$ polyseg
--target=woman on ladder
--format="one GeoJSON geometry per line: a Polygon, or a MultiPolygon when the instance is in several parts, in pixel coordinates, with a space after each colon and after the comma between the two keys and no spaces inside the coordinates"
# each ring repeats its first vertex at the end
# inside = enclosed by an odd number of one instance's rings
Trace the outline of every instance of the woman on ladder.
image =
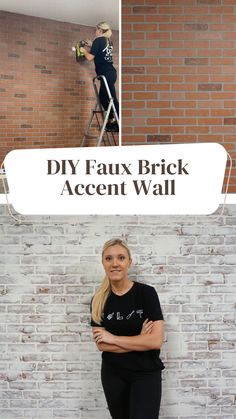
{"type": "MultiPolygon", "coordinates": [[[[115,84],[117,77],[117,72],[113,65],[113,44],[111,40],[112,32],[110,26],[105,22],[100,22],[96,27],[96,37],[93,42],[86,40],[86,46],[90,48],[89,52],[87,48],[81,47],[80,50],[88,61],[94,60],[96,74],[105,76],[112,96],[114,101],[114,105],[119,118],[119,105],[118,100],[116,95],[115,84]]],[[[109,101],[105,85],[102,79],[101,80],[99,95],[100,101],[104,109],[106,110],[108,109],[109,101]]],[[[106,130],[112,132],[119,132],[119,127],[112,111],[111,111],[109,116],[109,120],[106,126],[106,130]]]]}

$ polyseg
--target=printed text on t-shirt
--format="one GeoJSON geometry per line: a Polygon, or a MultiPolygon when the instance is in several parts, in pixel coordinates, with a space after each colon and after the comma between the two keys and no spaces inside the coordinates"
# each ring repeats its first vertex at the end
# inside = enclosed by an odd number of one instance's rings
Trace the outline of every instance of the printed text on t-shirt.
{"type": "Polygon", "coordinates": [[[115,315],[116,320],[124,320],[124,319],[128,320],[134,315],[136,314],[140,317],[138,318],[142,318],[143,310],[144,309],[139,309],[137,310],[133,310],[126,316],[123,315],[119,312],[113,312],[108,314],[107,317],[108,320],[112,320],[114,317],[115,315]]]}

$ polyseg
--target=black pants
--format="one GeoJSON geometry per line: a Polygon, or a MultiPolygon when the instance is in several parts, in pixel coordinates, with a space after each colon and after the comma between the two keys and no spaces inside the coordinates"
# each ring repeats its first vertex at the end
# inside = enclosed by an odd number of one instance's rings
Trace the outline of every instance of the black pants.
{"type": "Polygon", "coordinates": [[[114,370],[103,361],[101,375],[103,387],[108,406],[112,419],[158,419],[159,415],[160,402],[161,398],[161,370],[145,373],[141,373],[131,372],[128,374],[119,370],[114,370]]]}
{"type": "MultiPolygon", "coordinates": [[[[114,101],[114,105],[118,116],[119,116],[119,105],[118,100],[116,95],[115,84],[117,77],[117,73],[115,69],[114,70],[110,70],[107,72],[103,74],[106,78],[110,91],[114,101]]],[[[100,86],[99,95],[100,101],[104,109],[107,110],[109,104],[109,100],[106,89],[105,85],[102,79],[100,81],[100,86]]],[[[110,119],[113,115],[113,111],[110,111],[110,119]]]]}

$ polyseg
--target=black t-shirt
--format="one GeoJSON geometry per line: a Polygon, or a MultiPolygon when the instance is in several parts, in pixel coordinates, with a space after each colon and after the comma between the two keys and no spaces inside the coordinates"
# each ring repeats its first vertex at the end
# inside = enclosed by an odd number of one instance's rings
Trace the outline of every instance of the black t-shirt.
{"type": "MultiPolygon", "coordinates": [[[[163,317],[158,296],[153,287],[142,283],[134,282],[132,288],[125,294],[121,296],[116,295],[112,291],[107,300],[105,305],[103,319],[99,326],[91,319],[91,326],[98,326],[103,327],[108,331],[113,334],[121,336],[132,336],[139,335],[141,331],[143,322],[147,319],[154,321],[159,320],[163,320],[163,317]]],[[[160,350],[149,350],[147,351],[133,351],[120,354],[121,353],[103,352],[102,354],[103,360],[111,365],[115,368],[136,371],[151,371],[165,368],[159,357],[160,350]]]]}
{"type": "Polygon", "coordinates": [[[115,70],[113,66],[113,46],[111,42],[107,38],[103,37],[98,37],[93,41],[92,46],[90,52],[94,56],[95,70],[97,74],[97,75],[101,75],[111,70],[115,70]]]}

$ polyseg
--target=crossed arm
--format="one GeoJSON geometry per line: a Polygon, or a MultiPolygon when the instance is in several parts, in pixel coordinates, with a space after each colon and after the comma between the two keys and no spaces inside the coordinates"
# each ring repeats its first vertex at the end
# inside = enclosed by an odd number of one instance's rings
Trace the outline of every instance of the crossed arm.
{"type": "Polygon", "coordinates": [[[110,333],[103,328],[99,327],[93,327],[93,337],[95,342],[97,346],[100,351],[120,353],[124,353],[132,351],[145,351],[155,349],[160,349],[162,345],[163,341],[164,333],[164,324],[163,320],[151,321],[149,322],[147,318],[144,323],[140,334],[133,336],[118,336],[110,333]]]}

